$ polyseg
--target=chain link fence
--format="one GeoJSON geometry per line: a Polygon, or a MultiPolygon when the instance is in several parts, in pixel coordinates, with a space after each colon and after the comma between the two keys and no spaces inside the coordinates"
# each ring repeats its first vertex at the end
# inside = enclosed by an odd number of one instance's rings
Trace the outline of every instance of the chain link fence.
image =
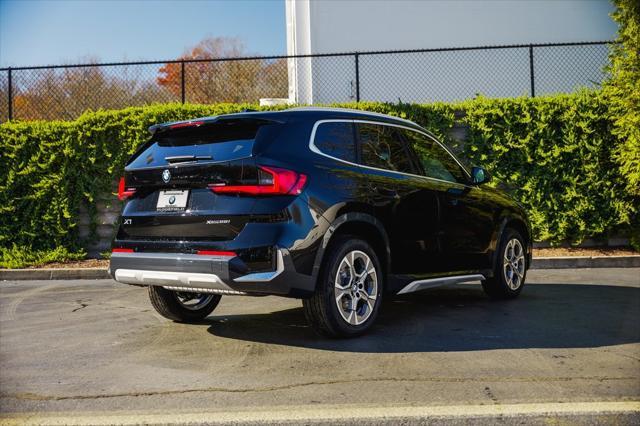
{"type": "Polygon", "coordinates": [[[569,93],[581,88],[597,88],[605,77],[604,67],[608,62],[609,42],[587,42],[581,43],[541,44],[393,51],[362,52],[309,55],[233,58],[68,65],[41,67],[0,68],[0,120],[74,119],[87,110],[110,109],[170,102],[211,103],[222,102],[257,102],[266,98],[286,99],[288,103],[309,104],[369,101],[396,102],[423,102],[464,100],[481,95],[492,97],[534,96],[557,93],[569,93]]]}

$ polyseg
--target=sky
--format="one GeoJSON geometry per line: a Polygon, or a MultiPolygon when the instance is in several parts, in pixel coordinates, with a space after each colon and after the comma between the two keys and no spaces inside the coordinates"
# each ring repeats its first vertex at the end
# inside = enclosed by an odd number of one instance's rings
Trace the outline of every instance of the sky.
{"type": "Polygon", "coordinates": [[[164,0],[0,0],[0,67],[60,64],[84,62],[90,58],[103,62],[116,61],[159,60],[176,58],[205,37],[223,36],[241,38],[248,54],[274,55],[286,53],[285,0],[220,0],[214,1],[198,0],[169,1],[164,0]]]}
{"type": "MultiPolygon", "coordinates": [[[[286,53],[285,0],[0,0],[0,67],[80,63],[175,59],[206,37],[238,37],[245,45],[247,55],[277,55],[286,53]]],[[[612,9],[611,3],[605,0],[586,2],[550,0],[554,7],[543,1],[536,2],[524,0],[497,2],[498,9],[506,18],[488,17],[503,23],[496,28],[482,28],[482,19],[474,13],[461,13],[459,8],[468,9],[483,2],[451,1],[423,3],[430,12],[410,17],[419,24],[430,15],[441,17],[430,24],[436,29],[431,40],[424,41],[409,35],[418,45],[414,46],[402,41],[401,31],[388,38],[388,45],[370,46],[369,30],[360,30],[349,39],[344,39],[342,33],[337,33],[338,41],[325,49],[319,46],[321,52],[429,47],[445,47],[474,44],[480,35],[494,34],[500,42],[483,39],[482,43],[493,44],[564,41],[613,39],[617,26],[606,16],[612,9]],[[565,15],[555,13],[562,8],[574,19],[565,19],[565,15]],[[364,46],[348,44],[357,42],[359,36],[364,46]],[[451,15],[454,20],[442,19],[451,15]],[[522,25],[517,16],[528,25],[522,25]]],[[[364,0],[340,4],[342,13],[331,14],[324,22],[329,22],[327,40],[331,40],[332,27],[350,27],[354,15],[360,16],[364,0]]],[[[411,7],[411,2],[386,3],[386,7],[411,7]]],[[[377,13],[386,13],[384,7],[376,7],[377,13]]],[[[484,9],[496,11],[495,3],[493,8],[482,8],[478,14],[484,9]]],[[[356,28],[363,22],[354,22],[356,28]]]]}

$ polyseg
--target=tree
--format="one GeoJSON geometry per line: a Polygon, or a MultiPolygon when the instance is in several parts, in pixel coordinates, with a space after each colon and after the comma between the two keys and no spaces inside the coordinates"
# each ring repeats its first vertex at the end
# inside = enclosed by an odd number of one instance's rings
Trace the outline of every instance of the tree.
{"type": "MultiPolygon", "coordinates": [[[[256,102],[263,97],[287,97],[287,65],[284,59],[272,61],[261,59],[232,59],[247,56],[244,45],[236,38],[217,37],[204,39],[179,58],[179,60],[212,60],[209,61],[185,62],[184,69],[185,97],[188,102],[199,103],[234,102],[256,102]]],[[[182,95],[182,63],[168,63],[159,69],[158,84],[177,96],[182,95]]]]}
{"type": "Polygon", "coordinates": [[[97,58],[90,58],[87,66],[62,68],[31,69],[14,71],[13,100],[14,118],[30,120],[35,119],[74,119],[87,110],[108,109],[115,109],[158,102],[175,101],[175,97],[164,88],[157,85],[153,74],[145,76],[145,66],[128,65],[107,67],[97,65],[97,58]]]}

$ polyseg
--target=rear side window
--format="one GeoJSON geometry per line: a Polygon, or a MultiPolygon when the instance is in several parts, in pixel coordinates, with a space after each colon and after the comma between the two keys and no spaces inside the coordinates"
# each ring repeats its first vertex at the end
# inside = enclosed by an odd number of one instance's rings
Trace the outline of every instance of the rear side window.
{"type": "Polygon", "coordinates": [[[356,162],[356,157],[353,124],[350,122],[326,122],[318,125],[314,139],[314,145],[323,153],[332,157],[351,162],[356,162]]]}
{"type": "Polygon", "coordinates": [[[468,180],[462,168],[449,152],[447,151],[435,141],[421,133],[409,130],[403,130],[404,135],[411,146],[422,166],[423,170],[423,174],[429,177],[452,182],[464,183],[468,180]]]}
{"type": "Polygon", "coordinates": [[[132,168],[159,167],[190,161],[228,161],[251,156],[255,139],[260,128],[269,122],[264,120],[241,119],[237,120],[225,120],[211,124],[206,124],[200,127],[187,127],[158,133],[147,145],[149,145],[133,159],[128,166],[132,168]]]}
{"type": "Polygon", "coordinates": [[[396,127],[383,125],[359,123],[357,126],[361,148],[362,164],[373,167],[406,173],[415,173],[404,142],[396,127]]]}

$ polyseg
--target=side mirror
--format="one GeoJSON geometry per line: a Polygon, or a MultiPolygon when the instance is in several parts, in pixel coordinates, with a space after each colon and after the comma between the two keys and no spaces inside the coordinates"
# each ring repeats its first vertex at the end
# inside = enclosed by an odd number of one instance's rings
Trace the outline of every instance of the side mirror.
{"type": "Polygon", "coordinates": [[[472,183],[478,185],[483,184],[489,182],[491,179],[491,177],[487,171],[483,168],[474,166],[472,169],[471,173],[472,183]]]}

